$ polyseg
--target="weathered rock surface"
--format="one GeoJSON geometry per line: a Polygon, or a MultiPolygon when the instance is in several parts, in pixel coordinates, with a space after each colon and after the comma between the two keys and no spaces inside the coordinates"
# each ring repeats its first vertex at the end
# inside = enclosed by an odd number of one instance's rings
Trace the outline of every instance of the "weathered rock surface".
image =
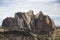
{"type": "Polygon", "coordinates": [[[34,15],[32,10],[28,11],[30,12],[18,12],[16,13],[14,18],[11,18],[9,17],[3,20],[2,26],[5,27],[17,27],[17,30],[25,29],[29,29],[32,33],[34,33],[38,34],[43,33],[43,34],[48,33],[52,31],[56,30],[55,24],[54,23],[49,16],[45,15],[40,11],[37,15],[34,15]]]}
{"type": "Polygon", "coordinates": [[[8,17],[4,19],[2,25],[2,26],[9,27],[16,27],[17,25],[15,18],[8,17]]]}
{"type": "Polygon", "coordinates": [[[48,33],[51,31],[57,30],[56,29],[54,22],[50,19],[50,17],[46,15],[44,15],[41,11],[35,16],[36,20],[35,22],[37,23],[35,23],[36,27],[36,33],[45,33],[43,34],[48,33]]]}
{"type": "Polygon", "coordinates": [[[26,29],[24,28],[31,30],[33,33],[35,29],[35,22],[34,18],[35,20],[33,12],[31,9],[30,11],[25,13],[23,12],[19,12],[15,14],[15,17],[18,23],[18,25],[20,28],[21,29],[26,29]]]}
{"type": "Polygon", "coordinates": [[[18,24],[15,22],[18,22],[14,19],[16,18],[8,17],[4,19],[2,23],[2,27],[6,27],[7,29],[10,28],[11,29],[12,28],[17,29],[18,24]]]}

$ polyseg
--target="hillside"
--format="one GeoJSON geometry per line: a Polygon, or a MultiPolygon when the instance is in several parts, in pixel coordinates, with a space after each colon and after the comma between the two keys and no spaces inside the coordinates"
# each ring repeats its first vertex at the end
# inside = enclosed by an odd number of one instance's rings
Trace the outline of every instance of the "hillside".
{"type": "Polygon", "coordinates": [[[2,27],[0,29],[0,33],[1,37],[0,35],[0,40],[60,40],[59,37],[60,39],[60,34],[59,36],[60,30],[59,32],[60,29],[56,28],[54,21],[47,15],[45,15],[41,12],[43,11],[41,11],[35,15],[34,14],[32,10],[28,11],[30,12],[19,12],[15,13],[15,16],[13,17],[8,17],[4,19],[2,23],[2,27]]]}

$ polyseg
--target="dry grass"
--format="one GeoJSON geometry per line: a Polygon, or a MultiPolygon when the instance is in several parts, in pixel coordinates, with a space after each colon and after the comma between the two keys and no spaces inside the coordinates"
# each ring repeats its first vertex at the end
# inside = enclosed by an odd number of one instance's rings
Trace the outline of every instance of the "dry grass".
{"type": "Polygon", "coordinates": [[[56,32],[56,40],[60,40],[60,29],[57,29],[56,32]]]}
{"type": "Polygon", "coordinates": [[[0,27],[0,32],[4,32],[4,28],[0,27]]]}
{"type": "MultiPolygon", "coordinates": [[[[52,37],[43,36],[39,35],[41,36],[38,36],[39,40],[60,40],[60,29],[58,29],[55,31],[54,32],[51,36],[52,37]]],[[[20,35],[18,36],[13,35],[15,34],[11,35],[4,35],[6,34],[2,35],[0,33],[0,40],[5,40],[3,39],[10,40],[21,40],[20,36],[21,37],[20,35]],[[11,37],[11,38],[10,39],[10,37],[11,37]]],[[[4,29],[9,30],[10,28],[7,29],[5,28],[0,27],[0,32],[4,32],[6,30],[4,29]]],[[[15,28],[12,28],[13,31],[15,28]]],[[[27,37],[27,39],[28,39],[28,38],[27,37]]]]}
{"type": "Polygon", "coordinates": [[[60,37],[60,29],[57,29],[56,32],[56,36],[59,37],[60,37]]]}

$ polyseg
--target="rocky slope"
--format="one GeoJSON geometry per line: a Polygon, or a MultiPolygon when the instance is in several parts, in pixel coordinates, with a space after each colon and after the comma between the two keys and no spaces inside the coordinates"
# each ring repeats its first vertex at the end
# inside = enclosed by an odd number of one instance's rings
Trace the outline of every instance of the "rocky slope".
{"type": "Polygon", "coordinates": [[[56,28],[54,23],[48,15],[44,15],[41,10],[38,14],[34,15],[32,10],[28,11],[30,12],[18,12],[14,14],[16,15],[12,18],[13,17],[8,17],[4,19],[2,23],[2,28],[3,26],[4,30],[8,30],[6,29],[11,30],[18,30],[16,31],[24,30],[28,30],[30,32],[38,35],[39,34],[44,35],[45,34],[49,35],[53,33],[54,30],[55,32],[56,28]]]}
{"type": "Polygon", "coordinates": [[[30,12],[19,12],[15,13],[15,17],[14,18],[8,17],[3,20],[2,25],[4,27],[16,27],[17,30],[24,29],[28,29],[32,32],[35,33],[39,33],[44,31],[48,32],[56,30],[55,24],[54,23],[49,16],[45,15],[40,11],[38,14],[34,15],[32,10],[28,11],[30,12]]]}
{"type": "Polygon", "coordinates": [[[29,33],[28,31],[22,30],[18,31],[14,30],[15,31],[8,31],[0,32],[0,40],[38,40],[39,38],[38,39],[37,35],[29,33]]]}

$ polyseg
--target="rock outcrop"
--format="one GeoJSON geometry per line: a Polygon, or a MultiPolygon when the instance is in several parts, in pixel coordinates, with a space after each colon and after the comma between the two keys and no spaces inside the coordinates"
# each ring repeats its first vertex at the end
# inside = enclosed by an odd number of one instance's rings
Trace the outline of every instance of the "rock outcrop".
{"type": "Polygon", "coordinates": [[[9,27],[16,27],[17,25],[15,18],[9,17],[8,17],[4,19],[2,25],[2,26],[9,27]]]}
{"type": "Polygon", "coordinates": [[[33,12],[31,9],[30,11],[25,13],[23,12],[19,12],[15,14],[15,18],[17,21],[18,25],[20,28],[21,29],[28,29],[33,32],[34,32],[35,28],[35,22],[34,18],[35,20],[33,12]]]}
{"type": "Polygon", "coordinates": [[[18,12],[16,13],[14,18],[11,18],[9,17],[3,20],[2,26],[5,27],[16,27],[18,31],[19,30],[24,29],[28,29],[30,32],[38,34],[44,33],[42,34],[48,33],[52,31],[56,30],[55,24],[54,23],[49,16],[45,15],[40,11],[37,15],[34,15],[32,10],[28,11],[30,12],[18,12]]]}
{"type": "Polygon", "coordinates": [[[57,30],[56,29],[54,22],[50,19],[50,17],[46,15],[44,15],[41,11],[35,16],[36,22],[35,20],[36,24],[35,22],[36,28],[36,33],[44,33],[42,34],[49,33],[51,31],[57,30]]]}

